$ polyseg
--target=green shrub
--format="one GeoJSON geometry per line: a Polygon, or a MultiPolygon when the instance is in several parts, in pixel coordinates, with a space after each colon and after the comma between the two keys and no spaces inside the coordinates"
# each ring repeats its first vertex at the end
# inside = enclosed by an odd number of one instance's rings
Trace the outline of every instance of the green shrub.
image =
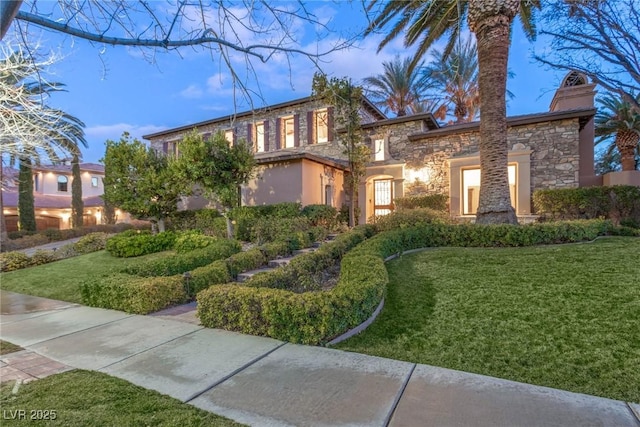
{"type": "Polygon", "coordinates": [[[339,282],[334,289],[324,292],[309,292],[298,294],[279,288],[291,278],[292,271],[312,271],[328,257],[347,251],[349,247],[364,237],[372,237],[372,227],[361,228],[361,235],[347,233],[336,245],[325,244],[317,251],[291,263],[288,268],[254,276],[248,283],[253,282],[253,286],[228,285],[211,287],[197,294],[198,315],[203,326],[221,328],[252,334],[263,335],[291,342],[310,344],[322,343],[360,324],[370,316],[385,295],[388,278],[383,259],[407,250],[435,246],[520,246],[581,241],[605,234],[613,229],[611,221],[594,220],[518,226],[504,225],[445,224],[438,222],[428,223],[415,227],[404,227],[381,233],[361,243],[342,258],[339,282]]]}
{"type": "Polygon", "coordinates": [[[106,247],[107,251],[113,256],[118,257],[134,257],[169,250],[175,245],[176,233],[169,231],[155,234],[151,234],[147,232],[141,232],[133,230],[129,230],[112,237],[107,240],[106,247]]]}
{"type": "Polygon", "coordinates": [[[397,210],[387,215],[375,217],[375,225],[378,231],[386,231],[400,228],[417,226],[421,224],[438,223],[446,223],[451,221],[448,213],[427,208],[416,208],[414,209],[397,210]]]}
{"type": "Polygon", "coordinates": [[[640,187],[632,186],[616,186],[606,187],[600,186],[598,187],[583,187],[566,189],[538,190],[534,192],[533,199],[535,211],[540,215],[543,220],[605,218],[611,219],[616,223],[624,221],[636,221],[640,223],[640,187]]]}
{"type": "Polygon", "coordinates": [[[123,269],[124,273],[145,277],[164,276],[170,276],[180,274],[211,263],[217,260],[224,259],[234,254],[238,253],[241,249],[240,243],[234,240],[220,239],[206,247],[186,253],[178,254],[169,253],[161,257],[148,260],[139,260],[131,263],[123,269]]]}
{"type": "Polygon", "coordinates": [[[81,284],[81,292],[83,303],[90,306],[114,309],[137,314],[147,314],[185,301],[187,297],[184,288],[184,281],[181,276],[143,278],[122,274],[117,274],[88,281],[81,284]]]}
{"type": "Polygon", "coordinates": [[[108,235],[103,232],[96,232],[85,235],[78,240],[74,245],[75,251],[79,254],[85,254],[105,249],[108,235]]]}
{"type": "Polygon", "coordinates": [[[188,231],[180,234],[176,239],[174,246],[174,250],[178,253],[185,253],[196,249],[200,249],[208,246],[220,240],[217,238],[203,235],[200,231],[188,231]]]}
{"type": "Polygon", "coordinates": [[[266,264],[268,260],[259,248],[254,248],[243,252],[240,252],[228,258],[226,262],[228,270],[230,275],[235,278],[239,273],[251,270],[256,269],[266,264]]]}
{"type": "Polygon", "coordinates": [[[338,220],[338,212],[336,208],[326,205],[315,204],[313,205],[307,205],[302,209],[301,214],[307,218],[312,226],[319,226],[332,231],[336,227],[338,220]]]}
{"type": "Polygon", "coordinates": [[[25,235],[14,240],[9,240],[3,244],[0,248],[2,252],[6,252],[18,250],[46,244],[50,242],[46,236],[42,234],[34,234],[32,235],[25,235]]]}
{"type": "Polygon", "coordinates": [[[56,251],[51,250],[37,249],[34,253],[30,258],[30,265],[34,266],[39,265],[50,263],[59,259],[56,251]]]}
{"type": "Polygon", "coordinates": [[[261,244],[274,241],[285,240],[299,232],[307,232],[311,227],[309,219],[304,217],[288,218],[265,217],[256,219],[253,224],[251,232],[251,241],[261,244]]]}
{"type": "Polygon", "coordinates": [[[290,247],[288,243],[283,241],[273,242],[264,244],[258,247],[263,253],[266,259],[271,260],[281,256],[286,256],[291,254],[290,247]]]}
{"type": "Polygon", "coordinates": [[[192,297],[202,290],[214,285],[224,284],[230,282],[233,278],[229,272],[227,262],[224,260],[219,260],[205,266],[197,268],[191,271],[191,278],[189,283],[190,297],[192,297]]]}
{"type": "Polygon", "coordinates": [[[45,230],[41,233],[45,236],[46,236],[50,243],[51,242],[56,241],[63,240],[63,238],[61,230],[57,229],[50,228],[45,230]]]}
{"type": "Polygon", "coordinates": [[[0,271],[4,272],[17,270],[31,266],[30,258],[25,254],[21,252],[6,252],[0,254],[0,271]]]}
{"type": "Polygon", "coordinates": [[[226,229],[225,220],[221,215],[219,211],[215,209],[201,209],[197,210],[189,210],[179,211],[171,215],[169,219],[169,226],[172,230],[179,231],[186,231],[195,230],[209,236],[222,237],[226,237],[226,229]]]}
{"type": "Polygon", "coordinates": [[[257,219],[274,218],[295,218],[300,216],[301,206],[299,203],[285,202],[271,205],[251,206],[244,206],[232,209],[229,213],[229,218],[233,220],[236,239],[244,241],[250,241],[252,237],[252,231],[254,224],[257,219]]]}
{"type": "Polygon", "coordinates": [[[448,208],[447,204],[449,197],[445,194],[430,194],[432,195],[412,196],[403,197],[394,199],[395,207],[400,210],[407,209],[427,208],[438,211],[448,212],[448,208]]]}

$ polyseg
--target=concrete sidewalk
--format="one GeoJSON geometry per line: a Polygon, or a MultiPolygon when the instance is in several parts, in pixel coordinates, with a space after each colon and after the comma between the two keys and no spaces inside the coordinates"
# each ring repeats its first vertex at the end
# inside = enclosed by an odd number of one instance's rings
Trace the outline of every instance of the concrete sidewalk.
{"type": "Polygon", "coordinates": [[[253,426],[598,426],[639,427],[640,406],[634,404],[445,369],[324,348],[289,344],[273,339],[243,335],[159,317],[130,315],[121,312],[80,306],[0,291],[2,299],[2,314],[0,318],[0,337],[67,366],[100,371],[122,378],[138,385],[164,393],[196,406],[253,426]]]}

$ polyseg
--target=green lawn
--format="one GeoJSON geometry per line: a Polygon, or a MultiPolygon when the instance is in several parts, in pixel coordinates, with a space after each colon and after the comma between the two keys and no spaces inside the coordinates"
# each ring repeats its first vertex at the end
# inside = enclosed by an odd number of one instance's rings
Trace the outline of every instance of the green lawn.
{"type": "Polygon", "coordinates": [[[22,348],[21,347],[14,344],[6,341],[0,340],[0,355],[3,355],[15,352],[22,350],[22,348]]]}
{"type": "Polygon", "coordinates": [[[73,427],[134,426],[242,426],[230,420],[183,403],[176,399],[132,384],[127,381],[96,372],[74,370],[21,385],[17,393],[13,394],[13,382],[4,383],[0,389],[0,401],[3,412],[2,426],[25,426],[56,425],[73,427]],[[55,421],[31,421],[31,417],[45,414],[31,411],[49,411],[48,416],[55,410],[55,421]],[[17,410],[26,410],[26,419],[11,419],[11,414],[15,416],[17,410]]]}
{"type": "Polygon", "coordinates": [[[341,349],[455,369],[633,402],[640,402],[640,238],[606,238],[593,243],[525,248],[444,248],[406,255],[387,264],[390,280],[385,308],[374,324],[361,334],[337,346],[341,349]]]}
{"type": "Polygon", "coordinates": [[[81,303],[80,284],[86,280],[108,274],[114,271],[118,271],[129,263],[142,258],[152,258],[166,256],[164,252],[135,258],[122,258],[112,257],[105,250],[71,258],[42,265],[0,274],[0,288],[15,292],[60,300],[77,303],[81,303]]]}

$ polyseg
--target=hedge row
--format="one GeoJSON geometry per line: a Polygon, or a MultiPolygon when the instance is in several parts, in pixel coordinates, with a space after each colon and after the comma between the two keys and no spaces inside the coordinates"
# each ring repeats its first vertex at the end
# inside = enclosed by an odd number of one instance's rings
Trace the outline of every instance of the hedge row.
{"type": "MultiPolygon", "coordinates": [[[[90,306],[115,309],[137,314],[147,314],[182,302],[193,297],[196,293],[213,285],[228,283],[237,273],[257,268],[263,265],[270,259],[290,254],[288,245],[284,242],[272,243],[244,252],[238,252],[239,247],[237,242],[233,241],[227,246],[219,245],[220,248],[230,248],[237,252],[225,259],[219,259],[206,265],[195,268],[190,271],[191,277],[188,284],[182,274],[177,274],[165,277],[142,277],[122,272],[117,274],[94,279],[84,282],[81,286],[81,291],[83,303],[90,306]]],[[[207,252],[209,257],[214,253],[211,246],[197,251],[207,252]]]]}
{"type": "Polygon", "coordinates": [[[203,248],[197,249],[184,253],[165,253],[163,257],[147,260],[145,259],[137,260],[124,268],[122,272],[136,276],[145,277],[170,276],[180,274],[193,269],[207,265],[217,260],[228,258],[242,250],[240,243],[234,240],[222,239],[216,239],[216,241],[203,248]]]}
{"type": "Polygon", "coordinates": [[[107,237],[105,233],[98,232],[88,234],[80,238],[77,242],[67,244],[56,250],[37,250],[31,257],[22,252],[16,251],[0,253],[0,272],[6,272],[48,263],[68,258],[101,250],[105,248],[107,237]]]}
{"type": "Polygon", "coordinates": [[[615,186],[585,187],[565,189],[543,190],[534,191],[533,201],[536,212],[546,219],[589,219],[603,217],[628,225],[640,227],[640,187],[632,186],[615,186]]]}
{"type": "Polygon", "coordinates": [[[106,249],[112,256],[119,257],[135,257],[158,252],[169,250],[173,248],[177,235],[176,233],[169,231],[153,234],[149,231],[129,230],[110,238],[107,242],[106,249]]]}
{"type": "Polygon", "coordinates": [[[331,291],[297,294],[288,290],[268,288],[230,285],[212,287],[198,293],[198,315],[202,324],[208,327],[222,328],[257,335],[263,335],[295,343],[316,344],[323,343],[360,324],[370,316],[385,295],[388,279],[384,261],[386,257],[412,249],[436,246],[524,246],[529,245],[573,242],[592,239],[612,230],[612,222],[601,220],[548,224],[535,224],[519,226],[502,225],[486,226],[469,224],[453,225],[436,223],[384,232],[364,242],[345,255],[342,261],[339,283],[331,291]]]}

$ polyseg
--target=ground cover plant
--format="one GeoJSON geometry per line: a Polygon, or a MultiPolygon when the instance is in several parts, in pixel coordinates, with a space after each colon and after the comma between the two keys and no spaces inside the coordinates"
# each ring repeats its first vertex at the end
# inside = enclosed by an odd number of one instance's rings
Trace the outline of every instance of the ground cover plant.
{"type": "Polygon", "coordinates": [[[55,425],[91,427],[112,426],[212,426],[229,427],[242,425],[225,418],[197,408],[165,395],[132,384],[124,380],[101,373],[79,370],[74,370],[21,385],[18,389],[17,393],[13,394],[13,382],[3,383],[0,392],[0,401],[4,415],[2,426],[22,426],[26,424],[32,426],[55,425]],[[30,409],[48,410],[47,416],[51,417],[53,410],[55,419],[48,421],[34,421],[30,419],[30,409]],[[11,419],[10,414],[19,409],[27,410],[27,419],[11,419]]]}
{"type": "Polygon", "coordinates": [[[0,340],[0,355],[3,355],[11,353],[22,350],[23,349],[19,346],[14,344],[3,340],[0,340]]]}
{"type": "Polygon", "coordinates": [[[608,237],[591,243],[513,248],[440,248],[403,256],[387,264],[390,279],[384,310],[373,325],[361,334],[337,346],[345,350],[433,365],[640,403],[640,335],[637,328],[640,323],[640,265],[636,262],[640,247],[640,238],[608,237]]]}
{"type": "MultiPolygon", "coordinates": [[[[6,290],[31,295],[77,303],[82,303],[80,289],[80,285],[85,281],[108,275],[121,270],[131,263],[138,262],[142,258],[114,258],[105,251],[99,251],[89,254],[66,259],[51,263],[9,272],[4,272],[0,281],[0,287],[6,290]]],[[[163,253],[144,255],[144,259],[152,260],[163,255],[163,253]]]]}

